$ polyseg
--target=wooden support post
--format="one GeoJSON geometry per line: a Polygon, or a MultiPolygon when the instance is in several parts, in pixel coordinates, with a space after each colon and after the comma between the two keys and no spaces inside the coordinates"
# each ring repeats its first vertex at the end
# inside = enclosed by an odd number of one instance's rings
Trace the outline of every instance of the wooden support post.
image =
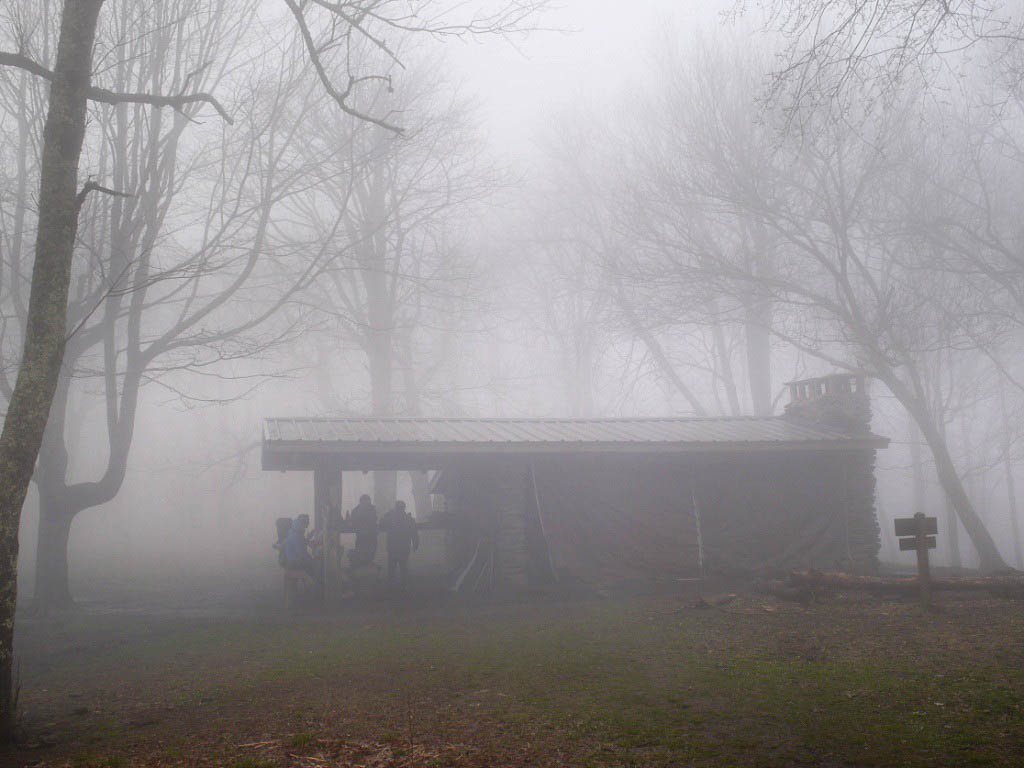
{"type": "Polygon", "coordinates": [[[549,577],[551,581],[558,582],[558,574],[551,554],[550,543],[547,537],[547,533],[544,521],[544,513],[541,504],[539,492],[536,480],[536,476],[534,462],[530,460],[528,471],[532,495],[532,500],[536,508],[541,542],[543,546],[545,559],[549,577]]]}
{"type": "Polygon", "coordinates": [[[321,558],[323,594],[325,604],[333,593],[334,582],[340,575],[337,565],[339,561],[337,550],[338,532],[332,509],[336,509],[340,515],[342,500],[342,471],[338,467],[325,463],[314,469],[314,529],[321,538],[321,558]]]}
{"type": "Polygon", "coordinates": [[[691,468],[690,475],[690,482],[692,511],[694,520],[696,537],[699,575],[702,580],[705,576],[704,553],[704,547],[701,522],[701,511],[696,491],[696,474],[691,468]]]}
{"type": "Polygon", "coordinates": [[[916,551],[918,573],[918,580],[922,603],[926,606],[931,606],[931,581],[928,550],[937,547],[937,519],[933,517],[926,517],[922,512],[918,512],[911,518],[894,519],[896,536],[900,537],[900,551],[912,550],[916,551]]]}

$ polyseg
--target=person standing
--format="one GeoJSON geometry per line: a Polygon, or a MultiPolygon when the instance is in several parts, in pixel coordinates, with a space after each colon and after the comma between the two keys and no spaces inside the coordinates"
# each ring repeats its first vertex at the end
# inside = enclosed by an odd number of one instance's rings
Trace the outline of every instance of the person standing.
{"type": "Polygon", "coordinates": [[[306,532],[310,521],[309,514],[300,514],[292,524],[283,544],[284,561],[287,568],[306,572],[318,585],[321,581],[320,571],[309,551],[309,539],[306,532]]]}
{"type": "Polygon", "coordinates": [[[388,582],[392,583],[396,570],[399,571],[401,584],[404,589],[408,582],[408,563],[411,551],[418,549],[419,541],[418,531],[415,520],[406,510],[406,504],[402,501],[396,501],[394,508],[387,513],[381,518],[380,527],[386,534],[386,546],[388,558],[388,582]]]}
{"type": "Polygon", "coordinates": [[[374,560],[377,548],[378,528],[377,510],[373,504],[369,495],[363,494],[360,498],[359,503],[351,512],[349,518],[350,527],[356,536],[353,549],[349,554],[350,563],[355,567],[370,565],[374,560]]]}

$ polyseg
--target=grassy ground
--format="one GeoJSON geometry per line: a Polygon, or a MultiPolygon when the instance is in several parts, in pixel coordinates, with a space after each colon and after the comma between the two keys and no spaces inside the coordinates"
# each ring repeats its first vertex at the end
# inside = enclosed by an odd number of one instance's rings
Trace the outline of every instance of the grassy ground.
{"type": "Polygon", "coordinates": [[[749,595],[718,609],[693,610],[691,598],[661,596],[568,602],[549,600],[498,606],[383,604],[357,607],[331,617],[195,618],[170,615],[87,614],[24,624],[20,637],[23,718],[30,744],[0,756],[15,765],[134,766],[327,766],[654,765],[877,766],[1019,765],[1024,751],[1024,604],[991,600],[948,602],[929,614],[912,603],[842,597],[805,607],[749,595]]]}

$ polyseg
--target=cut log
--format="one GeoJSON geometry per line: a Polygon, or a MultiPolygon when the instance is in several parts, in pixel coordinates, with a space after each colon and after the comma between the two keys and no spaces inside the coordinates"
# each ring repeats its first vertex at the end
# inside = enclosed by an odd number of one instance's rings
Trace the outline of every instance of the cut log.
{"type": "MultiPolygon", "coordinates": [[[[838,589],[880,592],[916,593],[920,590],[917,577],[887,577],[869,576],[836,572],[823,572],[812,570],[804,571],[791,571],[788,576],[788,583],[794,587],[823,590],[838,589]]],[[[938,578],[932,577],[931,582],[932,590],[959,591],[988,591],[1005,597],[1024,598],[1024,577],[986,577],[938,578]]]]}
{"type": "Polygon", "coordinates": [[[735,593],[730,593],[707,597],[699,597],[693,607],[703,609],[715,607],[729,603],[735,600],[737,596],[735,593]]]}

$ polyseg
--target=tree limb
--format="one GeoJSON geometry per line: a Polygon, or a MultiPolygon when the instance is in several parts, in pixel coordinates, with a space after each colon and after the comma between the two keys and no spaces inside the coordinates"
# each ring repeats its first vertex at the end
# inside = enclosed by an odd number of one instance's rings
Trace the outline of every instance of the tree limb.
{"type": "Polygon", "coordinates": [[[88,181],[77,195],[75,201],[76,207],[79,211],[84,204],[89,193],[94,191],[117,197],[130,198],[134,196],[132,194],[111,189],[98,184],[92,181],[88,181]]]}
{"type": "Polygon", "coordinates": [[[19,68],[48,80],[52,81],[55,77],[54,73],[26,56],[19,54],[0,51],[0,66],[9,66],[19,68]]]}
{"type": "Polygon", "coordinates": [[[182,114],[185,106],[195,103],[206,103],[212,106],[226,123],[232,125],[233,121],[225,109],[215,97],[210,94],[204,93],[183,94],[176,96],[140,93],[119,93],[106,89],[93,86],[89,88],[88,94],[91,100],[112,105],[123,103],[131,103],[146,104],[158,107],[169,107],[182,114]]]}
{"type": "Polygon", "coordinates": [[[367,76],[359,78],[349,78],[349,86],[343,91],[339,91],[334,85],[322,62],[319,49],[314,40],[302,10],[294,0],[284,0],[295,19],[311,62],[322,85],[327,92],[344,112],[356,118],[379,126],[396,133],[402,133],[402,129],[398,126],[355,109],[347,103],[347,99],[351,92],[354,85],[361,81],[376,79],[388,81],[388,76],[367,76]]]}
{"type": "MultiPolygon", "coordinates": [[[[140,93],[121,93],[91,85],[87,91],[89,100],[114,105],[124,103],[146,104],[158,107],[170,107],[181,114],[187,105],[197,103],[206,103],[212,106],[229,125],[234,123],[225,109],[215,97],[206,93],[181,94],[176,96],[140,93]]],[[[56,77],[55,73],[24,55],[0,51],[0,66],[16,67],[52,82],[56,77]]]]}

